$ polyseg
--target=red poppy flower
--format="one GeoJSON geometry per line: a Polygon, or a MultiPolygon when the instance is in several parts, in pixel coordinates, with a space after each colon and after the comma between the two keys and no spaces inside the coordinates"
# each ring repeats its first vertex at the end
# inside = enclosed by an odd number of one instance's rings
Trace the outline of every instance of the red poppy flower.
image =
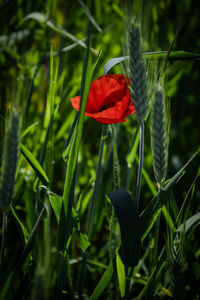
{"type": "MultiPolygon", "coordinates": [[[[104,75],[100,77],[96,80],[91,83],[90,87],[86,106],[85,113],[88,117],[95,119],[95,120],[104,124],[108,124],[124,122],[126,117],[131,114],[135,112],[135,111],[129,92],[127,85],[129,82],[129,78],[119,74],[116,75],[112,74],[104,75]]],[[[80,104],[80,95],[71,99],[72,105],[79,112],[80,104]]]]}

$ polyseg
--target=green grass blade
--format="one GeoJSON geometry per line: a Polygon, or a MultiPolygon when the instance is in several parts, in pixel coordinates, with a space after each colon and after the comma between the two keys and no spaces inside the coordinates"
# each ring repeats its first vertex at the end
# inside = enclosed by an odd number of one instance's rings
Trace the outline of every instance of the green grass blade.
{"type": "Polygon", "coordinates": [[[11,210],[14,217],[16,221],[19,226],[20,230],[21,231],[24,238],[24,242],[27,243],[29,235],[29,234],[26,228],[22,222],[19,218],[12,204],[11,206],[11,210]]]}
{"type": "Polygon", "coordinates": [[[182,174],[199,152],[198,150],[188,161],[169,181],[165,184],[163,190],[160,191],[159,196],[157,195],[153,198],[149,204],[143,211],[140,215],[141,229],[142,236],[150,225],[157,211],[158,210],[162,207],[169,198],[169,193],[176,183],[182,176],[182,174]]]}
{"type": "MultiPolygon", "coordinates": [[[[199,53],[195,53],[184,51],[171,51],[169,55],[168,60],[191,60],[198,59],[200,58],[200,54],[199,53]]],[[[123,56],[121,57],[113,58],[108,61],[104,66],[104,74],[107,74],[110,70],[112,68],[118,64],[125,61],[125,60],[129,59],[129,56],[123,56]]],[[[146,59],[157,60],[165,60],[166,58],[166,54],[169,52],[167,51],[159,51],[155,52],[149,52],[143,53],[146,59]]]]}
{"type": "Polygon", "coordinates": [[[21,263],[29,253],[31,250],[33,243],[34,237],[36,233],[41,221],[42,221],[43,217],[46,216],[46,207],[43,207],[43,208],[40,213],[34,226],[28,240],[26,245],[20,258],[19,263],[19,267],[21,263]]]}
{"type": "Polygon", "coordinates": [[[37,175],[43,184],[48,186],[49,184],[49,180],[45,172],[37,160],[33,155],[24,145],[20,143],[20,148],[23,155],[27,161],[31,166],[34,170],[37,175]]]}
{"type": "Polygon", "coordinates": [[[125,61],[125,60],[129,59],[129,56],[123,56],[125,57],[120,57],[111,59],[107,62],[106,63],[104,66],[104,74],[106,75],[110,70],[112,68],[116,65],[120,63],[121,62],[125,61]]]}
{"type": "MultiPolygon", "coordinates": [[[[171,51],[167,59],[170,60],[191,60],[198,59],[200,58],[200,54],[199,53],[195,53],[184,51],[171,51]]],[[[151,52],[143,53],[147,59],[164,60],[166,59],[166,53],[167,55],[168,51],[160,51],[158,52],[151,52]]]]}
{"type": "Polygon", "coordinates": [[[80,4],[85,14],[92,25],[96,28],[98,32],[102,32],[102,29],[101,28],[97,23],[91,14],[89,10],[82,0],[78,0],[78,1],[80,4]]]}
{"type": "Polygon", "coordinates": [[[128,167],[132,167],[133,163],[136,157],[138,164],[139,162],[139,160],[137,154],[136,156],[137,152],[137,149],[139,144],[140,138],[140,134],[139,130],[137,130],[136,135],[134,137],[133,145],[131,147],[128,154],[127,153],[126,159],[128,166],[128,167]]]}
{"type": "Polygon", "coordinates": [[[6,128],[4,145],[2,165],[1,164],[0,185],[0,206],[3,210],[7,210],[7,209],[12,201],[15,183],[15,178],[17,167],[18,158],[19,138],[18,134],[19,122],[19,117],[17,109],[13,109],[10,113],[9,118],[6,124],[6,128]]]}
{"type": "Polygon", "coordinates": [[[80,246],[82,250],[82,251],[86,251],[91,244],[88,239],[87,235],[80,232],[80,246]]]}
{"type": "Polygon", "coordinates": [[[118,253],[117,251],[116,258],[116,265],[118,278],[120,291],[121,297],[124,297],[125,295],[126,280],[125,267],[121,259],[119,254],[118,253]]]}
{"type": "Polygon", "coordinates": [[[104,291],[108,285],[112,277],[114,271],[113,267],[113,263],[111,262],[108,266],[102,277],[98,283],[93,293],[89,299],[90,300],[95,300],[99,299],[99,298],[104,291]]]}
{"type": "Polygon", "coordinates": [[[29,126],[23,131],[21,135],[21,139],[22,139],[26,136],[32,131],[34,131],[35,127],[36,126],[40,124],[37,122],[36,122],[34,123],[29,126]]]}
{"type": "Polygon", "coordinates": [[[177,231],[180,232],[187,233],[194,228],[200,224],[200,212],[187,219],[183,224],[182,224],[178,227],[177,231]]]}
{"type": "Polygon", "coordinates": [[[125,189],[122,187],[110,193],[108,196],[110,199],[115,210],[118,220],[120,228],[121,234],[121,247],[119,252],[123,262],[126,267],[134,267],[138,262],[141,243],[140,228],[140,222],[135,205],[134,205],[130,195],[125,189]]]}
{"type": "Polygon", "coordinates": [[[34,82],[37,72],[37,70],[39,69],[35,68],[33,76],[32,76],[30,84],[28,88],[28,92],[27,94],[25,106],[23,115],[22,124],[22,129],[24,129],[26,122],[31,101],[31,99],[33,92],[34,82]]]}
{"type": "Polygon", "coordinates": [[[41,23],[45,23],[49,28],[58,33],[64,37],[66,37],[77,43],[81,46],[85,48],[87,47],[85,43],[79,40],[73,35],[60,26],[56,25],[52,20],[48,20],[46,16],[39,12],[32,12],[23,19],[26,20],[31,20],[29,19],[35,20],[41,23]]]}
{"type": "Polygon", "coordinates": [[[75,129],[78,119],[78,112],[75,117],[72,125],[70,129],[68,137],[65,143],[64,148],[62,155],[64,161],[65,161],[69,158],[69,154],[74,141],[75,135],[75,131],[76,133],[75,129]]]}
{"type": "MultiPolygon", "coordinates": [[[[76,164],[77,164],[78,156],[81,140],[83,128],[84,118],[85,109],[91,80],[92,80],[92,76],[96,65],[92,65],[92,60],[91,53],[89,50],[89,37],[88,39],[88,46],[86,50],[83,68],[83,71],[81,85],[81,100],[79,116],[78,123],[76,128],[75,137],[72,145],[70,150],[69,157],[66,174],[65,182],[64,187],[63,200],[65,216],[66,220],[71,218],[71,212],[73,205],[72,198],[68,196],[73,192],[71,189],[75,174],[76,164]]],[[[65,233],[65,238],[70,236],[69,231],[68,234],[65,233]]],[[[69,225],[67,231],[71,230],[69,225]]]]}
{"type": "Polygon", "coordinates": [[[59,196],[54,193],[53,193],[50,191],[47,192],[49,199],[50,203],[53,210],[58,224],[59,224],[60,220],[61,209],[62,205],[62,201],[63,201],[62,197],[59,196]]]}

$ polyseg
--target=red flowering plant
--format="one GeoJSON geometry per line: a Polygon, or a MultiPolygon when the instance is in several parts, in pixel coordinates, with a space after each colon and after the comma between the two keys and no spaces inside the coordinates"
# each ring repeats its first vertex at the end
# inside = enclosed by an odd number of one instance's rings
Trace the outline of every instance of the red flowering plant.
{"type": "MultiPolygon", "coordinates": [[[[134,106],[132,101],[130,95],[128,87],[129,82],[129,78],[124,76],[120,74],[110,74],[108,75],[104,75],[100,77],[96,80],[91,83],[90,87],[85,111],[85,115],[96,120],[97,121],[104,124],[110,124],[124,122],[126,117],[135,112],[134,106]]],[[[71,99],[72,105],[78,112],[80,108],[80,95],[71,99]]]]}

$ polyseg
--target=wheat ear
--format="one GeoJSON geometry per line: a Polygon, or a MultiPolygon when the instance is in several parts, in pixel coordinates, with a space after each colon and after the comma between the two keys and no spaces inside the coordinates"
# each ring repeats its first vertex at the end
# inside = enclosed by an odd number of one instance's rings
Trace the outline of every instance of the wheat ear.
{"type": "Polygon", "coordinates": [[[3,153],[2,164],[0,180],[0,206],[3,210],[7,210],[12,200],[13,192],[14,190],[15,176],[17,164],[18,154],[18,147],[19,143],[18,130],[19,121],[18,112],[15,108],[10,114],[9,118],[7,122],[6,129],[4,145],[4,149],[3,153]]]}
{"type": "Polygon", "coordinates": [[[137,120],[140,125],[143,123],[148,111],[148,98],[147,81],[144,61],[143,60],[141,50],[141,38],[140,29],[139,25],[133,25],[130,30],[129,33],[129,49],[130,63],[129,61],[130,67],[130,84],[131,82],[130,92],[134,105],[135,109],[136,117],[137,120]]]}
{"type": "Polygon", "coordinates": [[[155,178],[159,186],[161,186],[164,181],[166,177],[167,167],[167,159],[168,153],[167,148],[168,150],[167,143],[167,135],[165,115],[165,111],[164,94],[163,89],[159,84],[156,89],[155,96],[155,100],[153,104],[152,119],[151,136],[152,140],[153,160],[153,166],[154,170],[155,178]]]}

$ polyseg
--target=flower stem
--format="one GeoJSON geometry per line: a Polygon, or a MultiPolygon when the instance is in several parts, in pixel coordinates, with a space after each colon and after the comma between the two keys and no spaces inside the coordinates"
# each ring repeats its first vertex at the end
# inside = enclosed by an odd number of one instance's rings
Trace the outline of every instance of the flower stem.
{"type": "Polygon", "coordinates": [[[2,233],[1,249],[1,263],[3,266],[4,255],[5,243],[6,239],[7,227],[7,219],[8,219],[7,215],[7,211],[4,210],[3,212],[2,233]]]}
{"type": "Polygon", "coordinates": [[[139,202],[140,196],[141,182],[142,174],[143,162],[144,146],[144,124],[143,122],[140,126],[140,136],[139,153],[139,161],[138,174],[137,181],[136,198],[136,202],[137,212],[139,209],[139,202]]]}
{"type": "MultiPolygon", "coordinates": [[[[101,169],[103,153],[105,139],[106,137],[106,133],[107,129],[106,125],[103,125],[102,128],[101,142],[99,151],[97,167],[96,168],[96,176],[93,193],[90,202],[88,214],[87,219],[87,223],[86,228],[89,241],[92,239],[92,235],[94,230],[94,225],[96,210],[98,196],[100,180],[101,169]]],[[[88,252],[84,252],[82,256],[82,260],[76,286],[79,294],[81,294],[82,287],[83,285],[86,273],[86,267],[88,256],[88,252]]]]}
{"type": "MultiPolygon", "coordinates": [[[[114,127],[111,123],[111,128],[113,147],[113,185],[115,190],[119,188],[120,186],[120,169],[118,157],[117,153],[115,135],[114,131],[114,127]]],[[[115,251],[115,244],[113,234],[114,230],[115,218],[115,212],[113,207],[112,205],[111,212],[110,223],[109,232],[109,258],[111,263],[113,259],[115,251]]],[[[109,293],[110,299],[115,299],[116,295],[116,280],[117,280],[116,276],[113,276],[112,281],[110,287],[109,293]]]]}
{"type": "Polygon", "coordinates": [[[117,152],[115,139],[114,128],[112,124],[111,125],[112,138],[113,144],[113,177],[114,189],[116,189],[120,187],[120,169],[118,157],[117,152]]]}

